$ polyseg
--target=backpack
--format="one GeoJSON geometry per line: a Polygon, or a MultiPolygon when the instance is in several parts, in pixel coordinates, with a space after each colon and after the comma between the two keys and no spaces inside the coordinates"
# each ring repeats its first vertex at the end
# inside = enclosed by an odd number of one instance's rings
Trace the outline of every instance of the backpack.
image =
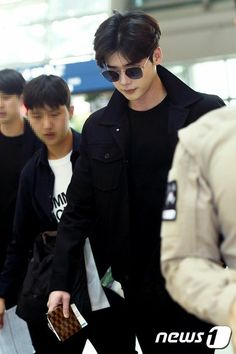
{"type": "Polygon", "coordinates": [[[49,283],[52,270],[52,265],[53,257],[56,241],[56,237],[57,231],[46,231],[41,233],[36,237],[33,249],[33,255],[30,261],[19,297],[16,310],[16,314],[21,318],[27,322],[36,322],[45,319],[45,315],[47,312],[47,304],[49,292],[49,283]]]}

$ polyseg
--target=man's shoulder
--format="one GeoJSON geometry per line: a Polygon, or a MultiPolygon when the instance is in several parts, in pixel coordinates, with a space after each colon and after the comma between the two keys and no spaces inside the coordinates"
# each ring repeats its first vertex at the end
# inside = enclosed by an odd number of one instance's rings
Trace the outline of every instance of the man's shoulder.
{"type": "Polygon", "coordinates": [[[85,123],[85,126],[89,127],[95,125],[99,124],[100,123],[106,109],[106,107],[103,107],[98,110],[93,112],[88,118],[85,123]]]}
{"type": "Polygon", "coordinates": [[[215,109],[214,109],[201,116],[197,121],[182,129],[181,128],[180,135],[181,137],[189,135],[196,135],[200,133],[198,132],[205,132],[205,134],[210,134],[213,128],[214,129],[219,129],[219,124],[223,126],[224,126],[226,122],[232,122],[232,123],[236,122],[236,106],[226,106],[215,109]]]}
{"type": "MultiPolygon", "coordinates": [[[[199,117],[201,117],[211,111],[225,106],[225,104],[223,100],[218,96],[213,94],[209,94],[205,93],[197,92],[199,96],[199,99],[191,105],[189,106],[190,110],[190,115],[192,118],[192,122],[199,119],[199,117]]],[[[190,122],[191,124],[191,119],[190,122]]]]}
{"type": "Polygon", "coordinates": [[[87,139],[96,141],[97,139],[102,137],[104,133],[104,131],[100,129],[102,127],[102,123],[104,118],[104,113],[106,109],[106,107],[104,107],[94,112],[88,117],[83,126],[81,139],[81,143],[86,136],[87,138],[87,139]]]}
{"type": "Polygon", "coordinates": [[[200,95],[202,99],[201,101],[200,99],[200,103],[204,106],[210,111],[211,110],[225,106],[225,104],[223,100],[218,96],[214,94],[210,94],[206,93],[198,92],[200,95]]]}
{"type": "Polygon", "coordinates": [[[180,107],[185,107],[190,109],[191,120],[195,120],[200,116],[213,109],[220,107],[224,105],[224,101],[218,96],[213,94],[208,94],[197,91],[192,88],[187,84],[167,69],[160,65],[157,66],[157,71],[162,82],[166,89],[169,98],[172,103],[180,107]]]}
{"type": "Polygon", "coordinates": [[[184,128],[179,131],[179,138],[180,142],[190,153],[195,151],[199,151],[206,148],[211,146],[214,142],[218,140],[220,136],[223,136],[229,132],[234,127],[236,127],[236,106],[225,106],[220,108],[214,109],[210,111],[202,116],[196,121],[188,126],[189,127],[184,128]]]}

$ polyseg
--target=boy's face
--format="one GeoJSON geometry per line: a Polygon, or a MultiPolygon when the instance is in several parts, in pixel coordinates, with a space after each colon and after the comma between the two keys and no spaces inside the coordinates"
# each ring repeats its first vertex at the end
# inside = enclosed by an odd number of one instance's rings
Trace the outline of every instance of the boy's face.
{"type": "Polygon", "coordinates": [[[8,94],[1,91],[0,92],[0,124],[2,123],[3,124],[12,122],[17,119],[21,116],[21,108],[23,107],[22,98],[22,97],[15,94],[8,94]]]}
{"type": "Polygon", "coordinates": [[[31,126],[35,133],[39,138],[48,148],[53,147],[59,147],[65,140],[70,129],[69,121],[73,114],[73,109],[72,105],[69,110],[65,105],[62,105],[57,107],[51,107],[47,106],[39,107],[27,110],[27,116],[31,126]]]}

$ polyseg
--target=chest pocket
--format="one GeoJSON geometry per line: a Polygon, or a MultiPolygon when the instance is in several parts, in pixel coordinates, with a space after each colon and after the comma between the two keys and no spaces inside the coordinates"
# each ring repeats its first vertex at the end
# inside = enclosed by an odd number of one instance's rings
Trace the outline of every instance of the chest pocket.
{"type": "Polygon", "coordinates": [[[124,158],[120,150],[116,146],[112,145],[94,145],[91,147],[91,160],[93,183],[94,187],[102,191],[109,191],[117,189],[119,184],[120,178],[124,163],[123,164],[124,158]]]}

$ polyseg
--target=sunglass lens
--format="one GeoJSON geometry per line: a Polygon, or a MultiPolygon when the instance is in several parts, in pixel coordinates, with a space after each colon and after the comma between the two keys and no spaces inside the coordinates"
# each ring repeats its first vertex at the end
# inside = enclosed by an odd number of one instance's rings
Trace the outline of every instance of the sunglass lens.
{"type": "Polygon", "coordinates": [[[134,79],[138,79],[142,77],[143,76],[142,69],[139,67],[133,67],[131,68],[127,68],[126,70],[126,74],[129,78],[134,79]]]}
{"type": "Polygon", "coordinates": [[[117,71],[109,70],[104,70],[102,73],[103,77],[109,81],[111,82],[115,82],[119,80],[119,73],[115,72],[117,71]]]}

